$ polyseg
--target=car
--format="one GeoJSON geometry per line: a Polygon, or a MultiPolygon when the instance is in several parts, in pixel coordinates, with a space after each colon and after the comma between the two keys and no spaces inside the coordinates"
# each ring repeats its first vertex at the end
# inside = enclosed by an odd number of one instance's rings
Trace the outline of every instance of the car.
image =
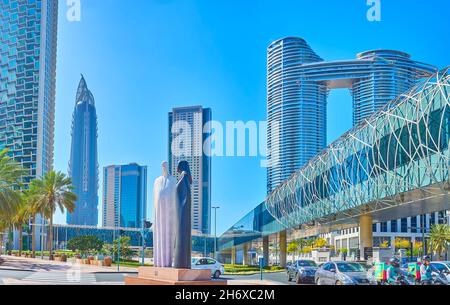
{"type": "Polygon", "coordinates": [[[298,260],[291,264],[287,269],[288,282],[291,282],[294,278],[297,284],[305,283],[309,283],[314,284],[315,274],[318,268],[317,264],[313,261],[309,260],[298,260]]]}
{"type": "Polygon", "coordinates": [[[434,271],[438,273],[442,273],[446,278],[449,283],[450,281],[450,261],[434,261],[430,263],[434,271]]]}
{"type": "Polygon", "coordinates": [[[318,285],[367,285],[371,284],[367,271],[360,263],[341,261],[336,262],[330,262],[326,263],[317,270],[315,276],[315,283],[318,285]]]}
{"type": "Polygon", "coordinates": [[[191,268],[194,269],[198,270],[207,269],[211,270],[211,276],[216,279],[220,278],[220,276],[224,274],[225,270],[223,265],[215,259],[207,257],[199,257],[197,258],[192,258],[191,263],[191,268]]]}

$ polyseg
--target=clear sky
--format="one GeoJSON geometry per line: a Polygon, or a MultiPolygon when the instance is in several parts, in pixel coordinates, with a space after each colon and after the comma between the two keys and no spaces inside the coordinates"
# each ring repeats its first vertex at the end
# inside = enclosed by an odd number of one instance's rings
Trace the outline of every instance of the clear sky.
{"type": "MultiPolygon", "coordinates": [[[[411,1],[405,0],[381,0],[381,22],[369,22],[366,17],[367,9],[366,0],[201,0],[197,1],[181,0],[81,0],[81,22],[69,22],[66,18],[67,7],[64,1],[60,1],[58,48],[55,148],[55,169],[67,172],[70,150],[70,128],[77,86],[82,72],[96,100],[99,128],[98,146],[101,181],[103,166],[136,162],[148,166],[149,219],[152,217],[152,182],[160,173],[160,163],[167,158],[167,114],[174,106],[200,105],[212,108],[214,121],[262,121],[266,119],[266,48],[272,41],[287,36],[303,37],[324,60],[352,59],[361,51],[381,48],[396,49],[410,53],[414,59],[442,67],[450,65],[450,0],[411,1]]],[[[260,167],[260,158],[223,158],[213,158],[212,202],[221,207],[218,213],[218,233],[223,232],[264,199],[266,191],[266,170],[260,167]]],[[[351,99],[347,89],[331,92],[328,110],[328,141],[333,141],[352,126],[351,99]]],[[[65,223],[65,216],[57,214],[56,223],[65,223]]],[[[99,210],[101,214],[101,182],[99,210]]]]}

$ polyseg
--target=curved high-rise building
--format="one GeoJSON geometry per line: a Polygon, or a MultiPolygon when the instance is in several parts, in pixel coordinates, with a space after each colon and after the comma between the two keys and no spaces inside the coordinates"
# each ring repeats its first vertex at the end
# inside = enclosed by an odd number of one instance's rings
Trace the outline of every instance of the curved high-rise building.
{"type": "Polygon", "coordinates": [[[268,51],[268,98],[267,102],[268,110],[268,148],[271,164],[268,169],[268,190],[271,191],[273,186],[278,185],[319,152],[326,144],[326,110],[327,86],[304,80],[302,76],[302,65],[322,61],[302,38],[289,37],[270,44],[268,51]]]}
{"type": "Polygon", "coordinates": [[[99,179],[97,149],[97,117],[94,97],[88,88],[83,75],[78,87],[75,106],[72,123],[72,138],[71,153],[69,167],[69,174],[72,179],[72,183],[74,187],[74,191],[78,198],[74,212],[67,215],[67,223],[71,225],[80,225],[97,226],[98,222],[98,189],[99,179]]]}
{"type": "Polygon", "coordinates": [[[435,67],[411,60],[410,55],[403,52],[391,50],[374,50],[358,54],[356,59],[326,62],[315,53],[303,39],[295,37],[288,37],[273,42],[268,48],[267,84],[268,130],[268,146],[269,160],[267,183],[267,189],[269,194],[297,170],[326,147],[327,135],[327,99],[329,90],[337,88],[350,88],[353,100],[353,124],[357,125],[381,109],[396,97],[412,88],[420,78],[429,76],[438,71],[435,67]]]}

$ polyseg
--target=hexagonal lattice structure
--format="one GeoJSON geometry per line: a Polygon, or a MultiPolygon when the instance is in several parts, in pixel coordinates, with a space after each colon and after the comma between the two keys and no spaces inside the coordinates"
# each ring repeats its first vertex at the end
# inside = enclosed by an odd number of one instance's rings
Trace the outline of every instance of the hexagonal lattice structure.
{"type": "Polygon", "coordinates": [[[288,228],[312,222],[327,223],[339,222],[343,219],[438,196],[445,196],[443,200],[448,204],[449,184],[450,88],[449,67],[422,83],[393,101],[385,108],[345,134],[299,170],[287,181],[270,194],[266,201],[267,210],[280,222],[288,228]]]}

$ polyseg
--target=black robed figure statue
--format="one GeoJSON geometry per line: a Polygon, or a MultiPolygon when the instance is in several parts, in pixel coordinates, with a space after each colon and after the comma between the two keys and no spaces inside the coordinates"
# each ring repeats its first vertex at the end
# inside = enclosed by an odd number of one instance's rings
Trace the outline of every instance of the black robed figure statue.
{"type": "Polygon", "coordinates": [[[177,184],[177,199],[175,211],[175,245],[173,263],[173,268],[184,269],[191,269],[191,249],[192,245],[191,236],[191,190],[192,178],[188,161],[180,161],[177,170],[181,175],[181,177],[177,184]]]}

